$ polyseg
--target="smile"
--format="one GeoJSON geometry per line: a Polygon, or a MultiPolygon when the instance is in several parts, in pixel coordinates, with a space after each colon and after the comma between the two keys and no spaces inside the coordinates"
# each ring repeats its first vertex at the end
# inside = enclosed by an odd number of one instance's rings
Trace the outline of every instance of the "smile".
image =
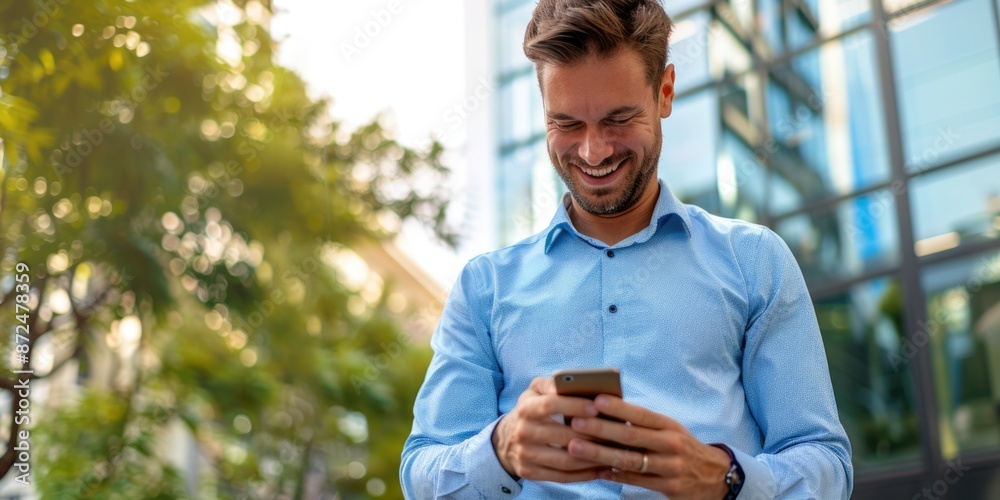
{"type": "Polygon", "coordinates": [[[592,169],[578,166],[583,172],[593,177],[602,177],[608,175],[618,169],[622,162],[619,163],[611,167],[606,168],[602,169],[592,169]]]}

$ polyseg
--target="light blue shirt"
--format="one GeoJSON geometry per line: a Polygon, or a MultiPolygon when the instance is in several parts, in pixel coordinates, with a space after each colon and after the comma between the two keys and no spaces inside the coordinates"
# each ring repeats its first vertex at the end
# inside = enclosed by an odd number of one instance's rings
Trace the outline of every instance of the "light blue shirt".
{"type": "Polygon", "coordinates": [[[499,418],[511,410],[534,377],[549,377],[557,369],[611,367],[620,369],[624,399],[676,419],[703,443],[724,442],[734,450],[747,478],[738,499],[805,498],[829,499],[848,498],[854,485],[850,443],[839,420],[824,350],[813,306],[797,264],[784,242],[764,226],[714,216],[697,207],[680,203],[660,179],[660,191],[649,226],[611,247],[574,230],[567,213],[568,193],[547,229],[514,245],[476,257],[467,264],[452,289],[431,343],[434,355],[414,407],[414,424],[403,451],[400,479],[407,498],[510,499],[519,494],[524,498],[664,498],[648,489],[602,480],[566,484],[512,479],[501,466],[492,446],[491,434],[499,418]]]}

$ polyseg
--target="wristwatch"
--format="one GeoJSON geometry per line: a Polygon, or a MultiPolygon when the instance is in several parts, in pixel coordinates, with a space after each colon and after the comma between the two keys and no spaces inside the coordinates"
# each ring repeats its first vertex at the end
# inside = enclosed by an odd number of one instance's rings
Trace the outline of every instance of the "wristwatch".
{"type": "Polygon", "coordinates": [[[710,445],[721,449],[727,452],[730,458],[730,467],[724,478],[728,491],[722,500],[735,500],[742,488],[745,478],[745,474],[734,453],[731,448],[724,444],[720,443],[711,443],[710,445]]]}

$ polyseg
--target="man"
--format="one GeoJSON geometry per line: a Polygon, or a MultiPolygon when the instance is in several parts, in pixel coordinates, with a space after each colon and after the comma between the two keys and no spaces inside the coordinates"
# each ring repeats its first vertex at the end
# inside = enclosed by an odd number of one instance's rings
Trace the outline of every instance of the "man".
{"type": "Polygon", "coordinates": [[[547,229],[512,246],[472,259],[453,288],[431,344],[435,353],[414,408],[415,421],[402,456],[401,479],[405,493],[412,498],[652,498],[849,498],[853,481],[850,445],[839,421],[818,326],[800,271],[783,241],[763,226],[715,217],[697,207],[681,204],[656,175],[661,142],[661,119],[670,116],[674,90],[674,65],[666,65],[670,19],[655,0],[540,0],[527,29],[524,46],[537,71],[544,104],[549,155],[569,191],[547,229]],[[551,375],[556,369],[614,366],[621,371],[624,399],[602,394],[594,400],[556,395],[551,375]],[[597,418],[598,412],[623,419],[628,425],[597,418]],[[609,440],[633,448],[628,450],[594,443],[609,440]],[[569,427],[559,415],[573,417],[569,427]]]}

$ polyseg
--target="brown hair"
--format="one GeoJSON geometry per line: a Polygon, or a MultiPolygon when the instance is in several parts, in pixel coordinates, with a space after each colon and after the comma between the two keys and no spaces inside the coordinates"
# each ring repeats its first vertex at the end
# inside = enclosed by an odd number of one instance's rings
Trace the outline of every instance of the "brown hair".
{"type": "Polygon", "coordinates": [[[611,55],[623,48],[635,49],[644,61],[647,79],[657,92],[666,65],[668,50],[668,41],[673,23],[658,0],[539,0],[525,33],[524,50],[527,58],[539,67],[544,63],[564,65],[577,63],[589,55],[611,55]]]}

